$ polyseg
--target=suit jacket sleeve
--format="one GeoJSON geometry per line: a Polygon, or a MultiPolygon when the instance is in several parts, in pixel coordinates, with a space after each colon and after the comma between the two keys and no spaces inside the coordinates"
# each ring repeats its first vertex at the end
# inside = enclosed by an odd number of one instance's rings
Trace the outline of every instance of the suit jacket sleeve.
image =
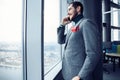
{"type": "Polygon", "coordinates": [[[85,50],[86,56],[84,63],[78,75],[79,77],[85,79],[83,78],[87,77],[90,73],[91,75],[96,66],[99,61],[100,61],[101,55],[99,49],[100,51],[99,47],[100,48],[99,44],[100,40],[99,42],[100,38],[100,36],[98,31],[98,27],[91,21],[90,20],[86,20],[83,24],[82,29],[81,27],[83,36],[85,46],[85,50]]]}
{"type": "Polygon", "coordinates": [[[59,28],[57,28],[58,41],[59,44],[64,44],[65,43],[66,35],[64,35],[65,30],[65,26],[61,25],[60,24],[59,28]]]}

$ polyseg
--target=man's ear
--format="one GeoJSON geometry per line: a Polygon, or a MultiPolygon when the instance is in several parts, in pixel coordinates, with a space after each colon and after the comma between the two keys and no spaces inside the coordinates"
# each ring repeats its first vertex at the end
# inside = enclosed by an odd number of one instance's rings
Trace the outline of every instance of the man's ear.
{"type": "Polygon", "coordinates": [[[81,13],[81,7],[79,5],[76,9],[78,13],[81,13]]]}

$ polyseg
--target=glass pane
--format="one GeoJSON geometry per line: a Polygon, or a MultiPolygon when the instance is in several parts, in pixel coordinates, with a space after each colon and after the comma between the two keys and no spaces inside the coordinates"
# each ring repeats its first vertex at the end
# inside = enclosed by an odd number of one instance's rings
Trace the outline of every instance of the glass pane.
{"type": "MultiPolygon", "coordinates": [[[[119,10],[115,8],[111,8],[114,12],[111,13],[111,22],[112,20],[111,25],[117,27],[118,27],[118,12],[119,10]]],[[[118,33],[119,30],[115,29],[113,29],[111,35],[113,34],[113,38],[112,36],[113,40],[112,38],[113,42],[115,39],[115,41],[118,40],[118,36],[119,38],[118,33]]]]}
{"type": "Polygon", "coordinates": [[[45,73],[47,72],[56,65],[56,64],[60,59],[60,45],[58,45],[57,40],[57,28],[59,25],[60,16],[60,12],[58,11],[60,11],[60,7],[59,7],[60,5],[59,0],[45,0],[44,9],[45,7],[44,18],[44,61],[45,73]]]}
{"type": "Polygon", "coordinates": [[[114,3],[118,4],[118,0],[113,0],[114,3]]]}
{"type": "Polygon", "coordinates": [[[23,80],[22,77],[22,0],[0,0],[0,80],[23,80]]]}

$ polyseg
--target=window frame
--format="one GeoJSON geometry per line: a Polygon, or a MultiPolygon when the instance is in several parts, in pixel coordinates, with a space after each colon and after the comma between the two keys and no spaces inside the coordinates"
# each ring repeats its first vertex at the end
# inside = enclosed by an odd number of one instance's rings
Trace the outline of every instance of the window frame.
{"type": "MultiPolygon", "coordinates": [[[[24,22],[23,27],[24,25],[23,31],[24,29],[23,38],[24,36],[23,43],[23,54],[24,52],[23,57],[23,80],[53,80],[60,71],[62,67],[62,45],[60,49],[61,49],[61,60],[54,66],[55,67],[51,69],[48,74],[44,75],[44,33],[43,35],[44,27],[44,11],[43,13],[44,9],[44,0],[25,0],[24,5],[24,11],[23,16],[24,14],[24,22]],[[41,45],[38,45],[39,44],[41,45]]],[[[67,7],[65,10],[65,6],[67,6],[67,0],[60,0],[60,19],[67,14],[67,7]],[[66,13],[65,11],[66,9],[66,13]]]]}
{"type": "Polygon", "coordinates": [[[23,68],[24,72],[23,73],[23,78],[24,76],[23,80],[44,80],[43,61],[43,32],[42,34],[43,26],[43,1],[45,0],[26,0],[24,4],[25,7],[24,12],[24,16],[25,14],[24,19],[25,20],[24,27],[25,25],[24,32],[25,30],[24,37],[24,51],[23,49],[24,55],[24,63],[23,68]]]}

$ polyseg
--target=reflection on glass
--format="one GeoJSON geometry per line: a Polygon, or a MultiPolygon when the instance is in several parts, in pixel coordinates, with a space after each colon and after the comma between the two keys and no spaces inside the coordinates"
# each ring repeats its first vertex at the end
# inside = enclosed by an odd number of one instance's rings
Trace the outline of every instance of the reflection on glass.
{"type": "Polygon", "coordinates": [[[44,15],[44,65],[45,75],[52,67],[53,69],[53,65],[54,67],[60,59],[60,47],[57,42],[57,28],[59,25],[60,16],[59,12],[60,14],[59,10],[60,12],[59,3],[60,5],[59,0],[45,0],[44,5],[45,10],[44,15]]]}
{"type": "Polygon", "coordinates": [[[23,80],[22,71],[22,0],[0,0],[0,80],[23,80]]]}

